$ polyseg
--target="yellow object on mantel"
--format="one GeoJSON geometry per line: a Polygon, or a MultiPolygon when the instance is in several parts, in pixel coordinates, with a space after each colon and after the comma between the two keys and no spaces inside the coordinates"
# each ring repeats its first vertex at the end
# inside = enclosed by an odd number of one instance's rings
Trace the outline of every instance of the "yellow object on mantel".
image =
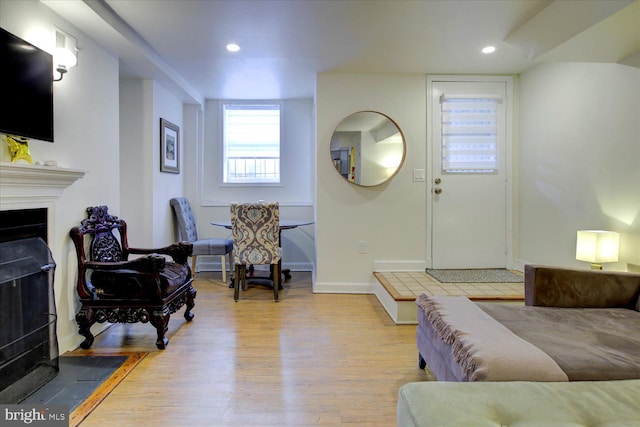
{"type": "Polygon", "coordinates": [[[32,164],[32,160],[28,144],[28,140],[25,138],[8,135],[5,136],[9,145],[9,151],[12,164],[19,161],[24,161],[28,163],[28,164],[32,164]]]}

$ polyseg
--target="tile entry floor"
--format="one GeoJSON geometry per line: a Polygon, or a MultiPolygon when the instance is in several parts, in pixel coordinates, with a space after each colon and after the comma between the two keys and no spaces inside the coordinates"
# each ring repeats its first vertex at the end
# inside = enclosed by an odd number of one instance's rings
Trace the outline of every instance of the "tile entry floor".
{"type": "MultiPolygon", "coordinates": [[[[473,300],[507,300],[520,301],[524,299],[524,283],[441,283],[425,272],[377,272],[373,274],[396,301],[412,301],[422,294],[435,295],[466,296],[473,300]]],[[[523,273],[516,271],[511,272],[518,274],[523,273]]]]}

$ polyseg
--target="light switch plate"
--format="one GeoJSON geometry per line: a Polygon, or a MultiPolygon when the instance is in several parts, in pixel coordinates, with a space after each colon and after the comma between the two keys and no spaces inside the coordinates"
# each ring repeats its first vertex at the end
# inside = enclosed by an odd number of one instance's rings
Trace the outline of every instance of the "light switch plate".
{"type": "Polygon", "coordinates": [[[414,169],[413,172],[413,181],[416,182],[421,182],[425,181],[425,169],[414,169]]]}

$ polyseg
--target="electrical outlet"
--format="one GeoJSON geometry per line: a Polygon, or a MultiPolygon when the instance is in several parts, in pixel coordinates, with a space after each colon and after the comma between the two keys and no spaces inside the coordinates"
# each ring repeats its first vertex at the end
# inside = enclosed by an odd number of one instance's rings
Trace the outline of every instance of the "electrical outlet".
{"type": "Polygon", "coordinates": [[[358,253],[363,254],[367,253],[366,252],[366,248],[367,242],[365,241],[359,241],[357,246],[358,250],[358,253]]]}

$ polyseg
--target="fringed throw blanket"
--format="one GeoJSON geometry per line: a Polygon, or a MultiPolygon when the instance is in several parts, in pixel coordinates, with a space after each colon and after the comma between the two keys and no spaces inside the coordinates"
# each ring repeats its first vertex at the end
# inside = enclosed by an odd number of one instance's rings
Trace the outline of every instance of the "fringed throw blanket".
{"type": "Polygon", "coordinates": [[[568,381],[568,377],[548,355],[533,345],[517,336],[478,307],[466,297],[427,296],[423,294],[415,301],[424,311],[435,332],[447,344],[452,346],[453,357],[470,381],[568,381]]]}

